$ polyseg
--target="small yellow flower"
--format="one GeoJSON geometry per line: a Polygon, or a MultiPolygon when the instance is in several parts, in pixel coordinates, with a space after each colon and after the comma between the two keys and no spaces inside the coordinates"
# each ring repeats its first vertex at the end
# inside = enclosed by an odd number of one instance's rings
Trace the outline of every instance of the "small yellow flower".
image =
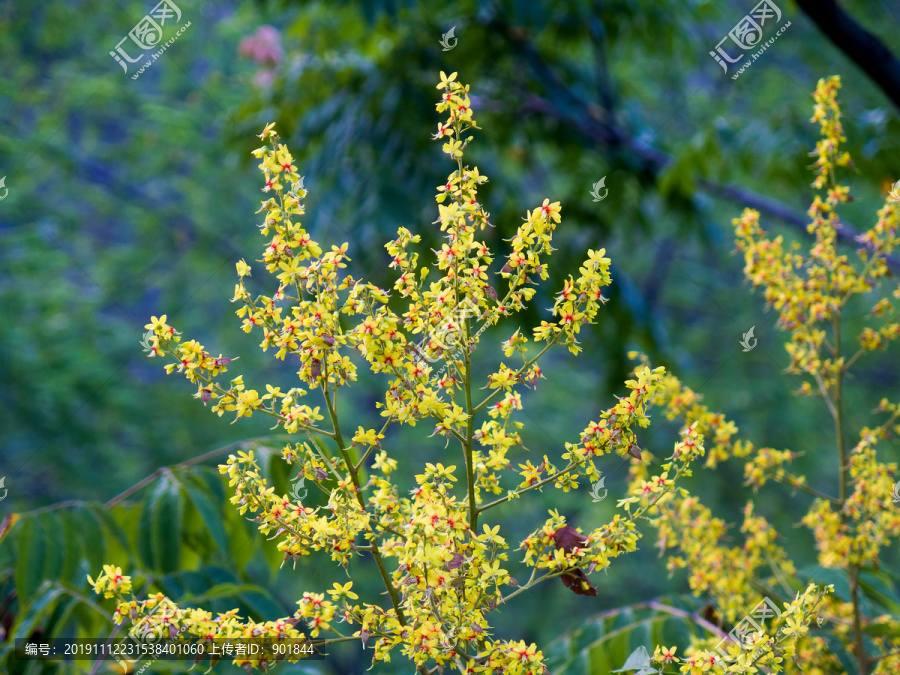
{"type": "Polygon", "coordinates": [[[349,590],[354,586],[352,581],[343,585],[336,583],[333,584],[333,589],[328,591],[334,600],[346,598],[353,600],[358,599],[358,595],[349,590]]]}
{"type": "Polygon", "coordinates": [[[275,123],[272,122],[267,124],[262,132],[258,137],[263,140],[269,135],[273,136],[277,135],[274,130],[275,123]]]}
{"type": "Polygon", "coordinates": [[[458,73],[454,72],[448,77],[443,70],[440,73],[441,82],[437,85],[436,89],[445,89],[449,87],[451,83],[455,81],[458,73]]]}

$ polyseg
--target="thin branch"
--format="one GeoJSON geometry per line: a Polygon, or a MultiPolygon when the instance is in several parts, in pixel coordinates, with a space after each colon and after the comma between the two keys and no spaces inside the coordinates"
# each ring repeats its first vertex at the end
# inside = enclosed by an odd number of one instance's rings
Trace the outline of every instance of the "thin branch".
{"type": "MultiPolygon", "coordinates": [[[[673,157],[636,139],[623,128],[602,108],[595,103],[584,99],[559,78],[530,41],[519,31],[515,30],[495,15],[488,25],[503,36],[531,67],[537,78],[548,87],[548,99],[528,93],[521,97],[520,114],[537,113],[557,120],[599,145],[614,151],[627,151],[643,161],[645,169],[656,178],[675,161],[673,157]]],[[[736,185],[719,183],[700,176],[697,180],[697,186],[712,196],[735,202],[742,206],[748,206],[779,220],[808,236],[807,226],[810,220],[805,213],[791,208],[781,202],[736,185]]],[[[863,246],[855,240],[859,233],[854,226],[839,221],[835,224],[839,239],[857,246],[863,246]]],[[[900,271],[900,258],[885,256],[886,263],[895,270],[900,271]]],[[[819,3],[834,5],[833,0],[804,0],[801,5],[819,3]]]]}
{"type": "Polygon", "coordinates": [[[900,649],[895,650],[879,654],[870,657],[870,662],[875,662],[879,660],[893,656],[900,655],[900,649]]]}
{"type": "Polygon", "coordinates": [[[645,604],[649,608],[668,613],[680,617],[689,619],[703,628],[719,637],[724,637],[728,634],[720,628],[700,616],[695,612],[689,612],[660,603],[656,601],[650,601],[645,604]]]}
{"type": "Polygon", "coordinates": [[[205,453],[170,467],[161,467],[151,474],[107,502],[105,508],[112,508],[147,485],[158,479],[167,472],[171,473],[172,469],[183,469],[201,463],[209,459],[222,455],[251,443],[257,444],[261,441],[270,439],[272,437],[258,437],[236,441],[226,446],[205,453]]]}
{"type": "MultiPolygon", "coordinates": [[[[787,481],[781,481],[793,488],[801,490],[816,497],[830,502],[834,504],[840,504],[840,500],[817,490],[804,483],[795,482],[787,481]]],[[[792,474],[790,478],[795,478],[792,474]]]]}
{"type": "MultiPolygon", "coordinates": [[[[361,489],[358,472],[355,464],[352,460],[345,445],[339,424],[337,414],[328,391],[328,376],[326,368],[322,388],[332,426],[336,444],[353,483],[358,504],[363,512],[368,511],[361,489]]],[[[402,626],[406,626],[406,618],[401,605],[401,599],[396,586],[392,582],[378,545],[373,538],[371,553],[387,591],[398,620],[402,626]]],[[[372,531],[373,537],[377,535],[372,531]]]]}
{"type": "Polygon", "coordinates": [[[533,484],[519,490],[514,490],[505,496],[488,503],[478,508],[476,512],[480,513],[499,505],[513,498],[518,498],[523,494],[532,490],[540,488],[557,479],[583,463],[583,461],[572,463],[564,469],[560,470],[533,484]]]}

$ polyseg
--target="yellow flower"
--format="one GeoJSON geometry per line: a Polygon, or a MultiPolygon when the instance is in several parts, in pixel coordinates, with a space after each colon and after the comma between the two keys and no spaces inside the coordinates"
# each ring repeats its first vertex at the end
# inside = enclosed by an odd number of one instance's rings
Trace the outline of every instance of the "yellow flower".
{"type": "Polygon", "coordinates": [[[437,85],[436,89],[447,89],[451,83],[455,81],[458,73],[454,72],[448,77],[443,70],[440,73],[441,82],[437,85]]]}
{"type": "Polygon", "coordinates": [[[345,598],[354,600],[358,599],[358,595],[349,590],[354,586],[352,581],[343,585],[336,583],[333,584],[333,589],[328,591],[334,600],[344,599],[345,598]]]}
{"type": "Polygon", "coordinates": [[[265,140],[266,137],[270,135],[275,136],[276,134],[274,131],[275,122],[271,122],[266,125],[262,133],[257,136],[261,139],[265,140]]]}

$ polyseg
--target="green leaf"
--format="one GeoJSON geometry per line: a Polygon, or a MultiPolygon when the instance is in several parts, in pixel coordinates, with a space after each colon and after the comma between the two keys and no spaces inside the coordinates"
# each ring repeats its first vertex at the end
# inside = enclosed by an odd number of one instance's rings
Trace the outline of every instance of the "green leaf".
{"type": "Polygon", "coordinates": [[[227,509],[225,518],[228,525],[228,531],[232,532],[229,549],[238,570],[243,570],[252,559],[258,543],[257,538],[262,538],[259,532],[247,519],[246,514],[241,516],[236,508],[227,509]]]}
{"type": "MultiPolygon", "coordinates": [[[[97,521],[102,524],[107,533],[113,539],[120,549],[121,554],[128,557],[128,561],[133,568],[135,561],[131,545],[129,542],[128,537],[123,528],[117,520],[104,505],[98,503],[96,504],[90,504],[87,508],[97,521]]],[[[113,559],[107,562],[120,562],[115,560],[117,552],[111,546],[109,553],[113,559]]],[[[128,509],[124,507],[115,507],[118,514],[128,513],[128,509]]],[[[133,508],[130,510],[132,514],[137,510],[133,508]]]]}
{"type": "MultiPolygon", "coordinates": [[[[41,535],[45,538],[42,572],[42,579],[57,580],[62,572],[65,552],[64,545],[64,538],[57,512],[49,511],[42,514],[35,519],[35,524],[41,531],[41,535]]],[[[32,564],[41,559],[32,559],[32,564]]]]}
{"type": "Polygon", "coordinates": [[[646,646],[641,645],[632,652],[627,658],[622,668],[612,670],[611,672],[616,672],[637,671],[634,675],[649,675],[657,671],[650,667],[650,659],[651,655],[648,651],[646,646]]]}
{"type": "Polygon", "coordinates": [[[811,565],[798,571],[798,576],[805,581],[811,581],[821,585],[824,584],[834,584],[834,595],[843,602],[849,602],[850,598],[849,581],[846,574],[840,570],[811,565]]]}
{"type": "MultiPolygon", "coordinates": [[[[63,590],[65,597],[61,598],[57,605],[55,615],[52,620],[51,634],[56,636],[63,635],[70,635],[72,631],[66,631],[66,628],[75,610],[78,606],[83,604],[79,598],[75,597],[63,590]]],[[[74,623],[79,629],[84,630],[85,626],[77,621],[74,623]]]]}
{"type": "Polygon", "coordinates": [[[186,489],[192,503],[201,516],[210,534],[219,550],[225,555],[229,555],[228,539],[221,513],[207,496],[199,489],[186,484],[186,489]]]}
{"type": "Polygon", "coordinates": [[[165,480],[160,480],[152,491],[144,500],[138,524],[137,549],[142,562],[146,568],[155,570],[157,567],[154,555],[156,544],[153,540],[153,518],[156,507],[166,489],[165,480]]]}
{"type": "Polygon", "coordinates": [[[62,593],[61,589],[52,586],[47,581],[33,600],[26,605],[12,631],[12,641],[29,637],[42,620],[46,618],[54,608],[59,597],[62,593]]]}
{"type": "Polygon", "coordinates": [[[256,616],[256,621],[269,621],[281,617],[285,611],[274,600],[269,593],[264,591],[253,591],[241,593],[238,597],[256,616]]]}
{"type": "Polygon", "coordinates": [[[859,582],[859,586],[865,596],[890,612],[895,615],[900,615],[900,602],[895,594],[889,577],[871,572],[864,572],[860,575],[859,582]]]}
{"type": "Polygon", "coordinates": [[[267,591],[262,587],[252,584],[224,583],[214,586],[196,596],[188,595],[184,596],[184,600],[194,603],[199,603],[214,599],[235,597],[240,599],[243,593],[254,593],[268,595],[267,591]]]}
{"type": "Polygon", "coordinates": [[[61,530],[64,542],[64,555],[60,580],[74,583],[79,575],[83,558],[82,549],[82,542],[84,542],[84,548],[89,549],[92,544],[85,540],[86,534],[78,529],[78,520],[71,511],[64,509],[59,512],[58,517],[61,524],[61,530]]]}
{"type": "MultiPolygon", "coordinates": [[[[91,571],[98,571],[106,561],[106,541],[101,524],[88,507],[79,505],[71,510],[68,514],[72,529],[77,532],[81,541],[84,556],[87,560],[88,566],[91,571]]],[[[76,583],[82,583],[84,579],[76,579],[76,583]]]]}
{"type": "MultiPolygon", "coordinates": [[[[606,675],[611,672],[624,672],[629,669],[638,670],[633,658],[643,645],[650,654],[656,645],[687,645],[693,636],[706,637],[706,632],[694,623],[689,616],[678,616],[658,608],[638,606],[605,611],[553,643],[545,651],[547,668],[555,675],[565,675],[576,672],[588,673],[592,675],[606,675]]],[[[691,612],[698,610],[696,601],[682,601],[678,597],[668,598],[659,599],[673,608],[691,612]]]]}
{"type": "Polygon", "coordinates": [[[235,575],[232,571],[222,567],[216,566],[207,566],[197,571],[204,576],[208,585],[215,586],[213,585],[228,583],[235,583],[236,579],[235,575]]]}
{"type": "Polygon", "coordinates": [[[289,477],[288,472],[289,466],[280,454],[272,453],[269,457],[268,467],[268,472],[270,480],[270,486],[274,487],[277,495],[291,494],[291,480],[296,473],[296,471],[289,477]]]}
{"type": "Polygon", "coordinates": [[[28,602],[40,586],[42,578],[42,568],[39,562],[43,560],[46,543],[41,529],[35,523],[33,517],[23,518],[19,534],[19,543],[20,555],[16,565],[15,582],[20,601],[28,602]]]}
{"type": "Polygon", "coordinates": [[[164,488],[151,513],[152,525],[151,541],[155,553],[156,569],[166,574],[177,571],[179,567],[181,551],[181,529],[184,507],[184,500],[182,492],[178,485],[167,479],[162,479],[164,488]]]}
{"type": "Polygon", "coordinates": [[[189,479],[211,494],[213,503],[218,504],[223,504],[226,500],[226,492],[223,477],[217,470],[207,467],[196,467],[189,475],[189,479]]]}

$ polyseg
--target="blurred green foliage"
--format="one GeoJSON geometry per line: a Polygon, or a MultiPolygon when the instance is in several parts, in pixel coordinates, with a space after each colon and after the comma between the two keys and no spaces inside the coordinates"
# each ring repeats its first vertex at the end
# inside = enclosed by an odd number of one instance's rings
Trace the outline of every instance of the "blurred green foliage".
{"type": "MultiPolygon", "coordinates": [[[[380,0],[178,2],[191,27],[138,81],[126,76],[107,53],[147,11],[151,3],[75,1],[1,5],[0,166],[10,193],[0,204],[0,348],[5,387],[0,388],[1,471],[9,493],[0,514],[23,513],[0,545],[0,606],[6,638],[75,625],[84,635],[108,631],[106,610],[86,600],[85,573],[96,573],[100,559],[133,563],[175,600],[241,608],[260,618],[331,577],[313,566],[273,575],[273,551],[226,503],[222,485],[208,467],[176,469],[109,510],[101,505],[152,472],[232,442],[269,433],[262,422],[244,420],[230,427],[190,399],[184,382],[166,379],[138,346],[150,314],[162,315],[218,353],[241,356],[240,370],[291,386],[291,369],[265,358],[241,330],[228,302],[237,259],[255,260],[261,241],[253,225],[260,195],[250,151],[263,124],[274,120],[291,146],[309,191],[307,226],[323,244],[350,242],[356,273],[386,287],[391,282],[382,245],[402,225],[436,242],[432,196],[449,171],[430,135],[438,119],[432,108],[436,72],[457,70],[478,88],[474,103],[484,128],[472,145],[472,159],[491,180],[482,193],[495,225],[492,244],[511,235],[523,214],[546,196],[562,202],[564,218],[551,277],[522,323],[534,323],[582,249],[604,246],[613,260],[613,290],[603,323],[584,343],[592,368],[557,354],[552,377],[526,403],[543,432],[524,441],[536,456],[557,452],[615,392],[629,366],[624,352],[636,346],[675,371],[757,444],[806,452],[798,467],[813,480],[834,474],[831,460],[820,457],[827,411],[790,396],[791,381],[779,375],[787,361],[772,319],[742,281],[740,260],[732,256],[730,221],[744,205],[714,186],[738,186],[802,213],[811,199],[807,153],[814,143],[810,94],[818,77],[841,73],[847,143],[858,172],[845,218],[858,229],[867,228],[897,171],[898,119],[888,100],[787,1],[781,6],[792,27],[736,82],[723,74],[708,53],[748,9],[749,3],[660,0],[632,2],[531,1],[430,3],[380,0]],[[265,24],[277,27],[281,43],[267,62],[241,56],[239,45],[265,24]],[[743,354],[737,341],[754,324],[759,345],[743,354]],[[604,176],[609,195],[595,203],[590,188],[604,176]],[[438,40],[453,26],[458,44],[444,52],[438,40]],[[33,511],[64,499],[77,505],[33,511]]],[[[561,588],[542,588],[500,622],[501,630],[544,642],[599,610],[684,591],[684,579],[660,579],[661,563],[642,550],[629,569],[610,569],[600,605],[560,598],[561,588]]],[[[624,485],[626,466],[608,466],[609,500],[594,505],[583,492],[498,514],[520,518],[522,533],[552,505],[575,522],[609,517],[624,485]]],[[[853,430],[898,377],[896,359],[883,369],[863,371],[849,417],[853,430]]],[[[712,505],[737,516],[742,476],[725,465],[713,481],[691,488],[712,505]]],[[[900,18],[891,3],[854,0],[843,5],[889,45],[900,18]]],[[[775,489],[760,500],[759,510],[783,530],[792,523],[791,496],[775,489]]],[[[377,382],[364,378],[356,387],[360,424],[373,416],[377,382]]],[[[390,439],[398,452],[438,457],[440,444],[422,447],[403,433],[390,439]]],[[[656,423],[648,447],[666,448],[672,429],[656,423]]],[[[366,661],[356,651],[344,650],[335,663],[354,670],[366,661]]],[[[804,233],[764,214],[763,224],[797,238],[804,233]]],[[[787,544],[801,551],[810,544],[799,536],[787,544]]],[[[583,664],[568,672],[606,672],[583,664]]]]}

